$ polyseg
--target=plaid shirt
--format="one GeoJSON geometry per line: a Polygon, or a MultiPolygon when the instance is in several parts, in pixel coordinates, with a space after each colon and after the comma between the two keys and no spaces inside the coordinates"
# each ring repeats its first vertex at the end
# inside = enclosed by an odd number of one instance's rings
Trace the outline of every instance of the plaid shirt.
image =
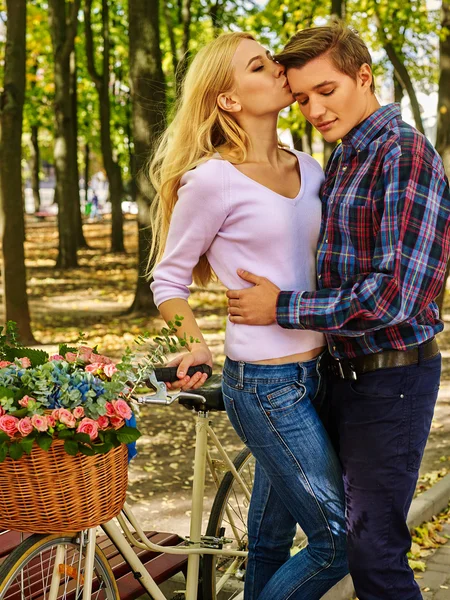
{"type": "Polygon", "coordinates": [[[384,349],[406,350],[426,341],[443,329],[434,300],[442,289],[450,248],[450,193],[441,158],[423,135],[402,121],[398,105],[392,104],[379,109],[351,131],[334,151],[327,166],[322,192],[323,217],[317,252],[318,291],[284,291],[280,293],[277,306],[277,321],[283,328],[301,328],[325,332],[331,354],[339,358],[351,357],[378,352],[384,349]]]}

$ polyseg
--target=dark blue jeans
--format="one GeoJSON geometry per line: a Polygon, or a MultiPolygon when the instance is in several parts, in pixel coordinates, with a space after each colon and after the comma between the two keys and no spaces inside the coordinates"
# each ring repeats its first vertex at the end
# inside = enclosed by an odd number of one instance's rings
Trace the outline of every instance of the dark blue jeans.
{"type": "Polygon", "coordinates": [[[420,359],[417,365],[378,370],[358,376],[356,381],[332,379],[329,399],[328,430],[342,462],[345,492],[349,566],[359,600],[420,600],[422,596],[409,566],[406,555],[410,548],[411,540],[406,520],[415,489],[420,465],[430,428],[438,392],[441,368],[441,356],[426,360],[420,359]]]}
{"type": "Polygon", "coordinates": [[[257,461],[255,479],[248,520],[249,550],[244,596],[245,600],[318,600],[338,581],[348,573],[345,532],[344,497],[341,467],[325,429],[317,414],[324,397],[323,377],[325,373],[318,358],[307,362],[281,365],[262,365],[226,360],[223,375],[223,396],[228,415],[237,433],[251,450],[257,461]],[[308,546],[290,558],[290,551],[298,522],[308,537],[308,546]]]}

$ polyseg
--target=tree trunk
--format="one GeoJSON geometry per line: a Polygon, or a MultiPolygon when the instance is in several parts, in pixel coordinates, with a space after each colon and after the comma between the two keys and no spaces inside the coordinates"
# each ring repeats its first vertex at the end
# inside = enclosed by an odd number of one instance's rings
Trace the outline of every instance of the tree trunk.
{"type": "Polygon", "coordinates": [[[176,74],[177,96],[180,92],[182,83],[187,69],[189,57],[190,28],[191,18],[191,0],[182,0],[181,7],[181,22],[183,34],[182,36],[181,55],[180,61],[179,61],[176,74]]]}
{"type": "Polygon", "coordinates": [[[77,68],[75,46],[70,57],[71,83],[71,94],[73,121],[73,131],[72,142],[73,146],[71,154],[73,163],[71,168],[75,174],[77,198],[78,200],[75,209],[77,244],[77,248],[89,248],[89,247],[84,236],[81,211],[80,192],[79,181],[78,150],[78,115],[77,92],[77,68]]]}
{"type": "Polygon", "coordinates": [[[336,16],[340,19],[345,20],[346,12],[346,1],[344,0],[331,0],[331,15],[335,15],[336,16]]]}
{"type": "Polygon", "coordinates": [[[395,76],[398,80],[403,88],[408,94],[415,122],[416,129],[422,133],[424,133],[424,129],[420,111],[420,107],[415,92],[409,73],[401,57],[395,48],[392,42],[387,39],[385,31],[379,15],[375,11],[375,18],[377,27],[378,35],[385,51],[395,70],[395,76]]]}
{"type": "MultiPolygon", "coordinates": [[[[437,126],[436,149],[441,156],[447,176],[450,178],[450,34],[448,34],[440,40],[440,70],[438,100],[438,113],[437,126]]],[[[447,0],[443,0],[442,7],[442,28],[448,32],[450,29],[450,2],[447,0]]],[[[442,291],[437,300],[440,312],[442,312],[446,286],[445,283],[442,291]]],[[[450,269],[450,263],[448,263],[445,281],[447,282],[450,269]]]]}
{"type": "Polygon", "coordinates": [[[22,342],[26,344],[35,343],[31,330],[26,284],[26,275],[24,249],[24,216],[22,196],[22,177],[21,173],[23,112],[25,94],[26,30],[26,0],[7,0],[7,28],[4,64],[4,83],[1,98],[0,143],[0,231],[3,263],[2,267],[4,320],[12,320],[17,323],[22,342]]]}
{"type": "Polygon", "coordinates": [[[38,126],[34,124],[31,128],[31,185],[34,202],[34,211],[39,212],[41,203],[40,196],[40,153],[38,135],[38,126]]]}
{"type": "Polygon", "coordinates": [[[298,151],[304,151],[303,148],[303,135],[301,135],[298,129],[291,129],[291,133],[293,142],[294,149],[298,151]]]}
{"type": "Polygon", "coordinates": [[[157,139],[165,125],[165,87],[160,46],[159,19],[159,0],[129,0],[130,79],[132,106],[132,121],[135,162],[137,177],[137,192],[139,239],[138,278],[136,293],[131,311],[144,311],[154,315],[157,311],[149,285],[145,278],[145,274],[151,237],[149,217],[149,208],[155,193],[146,174],[145,166],[157,139]]]}
{"type": "Polygon", "coordinates": [[[304,141],[303,139],[303,143],[304,151],[306,152],[312,156],[313,152],[312,146],[313,140],[313,128],[312,124],[308,121],[306,121],[305,127],[305,131],[303,135],[304,141]]]}
{"type": "Polygon", "coordinates": [[[111,136],[111,111],[109,90],[110,78],[110,61],[109,22],[109,9],[108,0],[102,0],[103,66],[100,75],[96,70],[94,60],[94,49],[91,22],[91,12],[92,0],[86,0],[85,7],[86,39],[86,46],[88,69],[91,77],[95,84],[99,96],[101,132],[100,132],[103,161],[109,184],[109,192],[111,204],[111,217],[112,221],[111,240],[111,252],[124,252],[122,198],[124,193],[121,169],[118,163],[114,160],[111,136]]]}
{"type": "MultiPolygon", "coordinates": [[[[448,33],[445,37],[440,39],[440,70],[438,100],[438,111],[437,126],[436,149],[442,158],[447,176],[450,178],[450,34],[448,33]]],[[[450,32],[450,1],[444,0],[442,4],[442,28],[450,32]]]]}
{"type": "Polygon", "coordinates": [[[403,98],[404,90],[402,85],[397,76],[395,70],[393,75],[394,93],[394,102],[398,103],[400,104],[403,98]]]}
{"type": "Polygon", "coordinates": [[[73,168],[74,163],[73,150],[75,146],[73,141],[74,131],[73,121],[74,117],[72,104],[71,91],[70,55],[73,50],[77,24],[77,16],[81,0],[74,0],[72,4],[66,6],[66,0],[48,0],[50,30],[52,38],[54,57],[55,98],[55,148],[54,152],[56,176],[56,194],[58,202],[59,251],[57,265],[61,268],[71,268],[77,266],[77,246],[78,238],[77,217],[76,213],[79,209],[78,183],[73,168]],[[66,22],[66,10],[71,7],[71,18],[66,22]]]}

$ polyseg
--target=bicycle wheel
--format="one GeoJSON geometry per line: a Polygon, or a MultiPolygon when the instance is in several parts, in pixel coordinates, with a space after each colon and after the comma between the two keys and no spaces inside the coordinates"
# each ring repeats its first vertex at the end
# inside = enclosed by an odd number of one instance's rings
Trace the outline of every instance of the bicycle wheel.
{"type": "MultiPolygon", "coordinates": [[[[84,549],[80,556],[80,546],[76,537],[62,534],[45,535],[35,534],[24,540],[4,561],[0,567],[0,600],[47,600],[49,596],[57,549],[60,548],[60,556],[59,567],[60,579],[56,598],[60,600],[81,600],[83,593],[84,549]],[[81,575],[79,579],[78,575],[79,567],[81,575]]],[[[91,600],[120,600],[118,589],[108,561],[100,548],[96,545],[94,564],[94,575],[91,600]]]]}
{"type": "MultiPolygon", "coordinates": [[[[249,449],[245,448],[235,457],[233,464],[243,480],[247,489],[247,494],[230,471],[225,474],[215,497],[208,524],[206,536],[225,537],[234,541],[224,547],[247,551],[248,540],[247,529],[247,518],[249,505],[248,494],[252,492],[253,486],[255,460],[249,449]]],[[[203,600],[215,600],[219,598],[229,600],[243,598],[243,582],[245,575],[246,558],[208,555],[203,555],[203,600]]]]}

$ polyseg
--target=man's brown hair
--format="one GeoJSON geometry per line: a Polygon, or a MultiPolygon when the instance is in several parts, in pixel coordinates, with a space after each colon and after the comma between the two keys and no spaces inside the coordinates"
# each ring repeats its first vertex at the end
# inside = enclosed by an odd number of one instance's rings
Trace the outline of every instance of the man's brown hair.
{"type": "MultiPolygon", "coordinates": [[[[281,52],[275,56],[275,60],[287,68],[301,68],[312,60],[324,55],[328,55],[333,64],[338,70],[356,80],[361,66],[366,63],[371,67],[372,61],[370,54],[365,44],[356,32],[339,21],[335,21],[329,26],[314,27],[298,31],[289,41],[281,52]]],[[[376,90],[372,79],[371,91],[376,90]]]]}

